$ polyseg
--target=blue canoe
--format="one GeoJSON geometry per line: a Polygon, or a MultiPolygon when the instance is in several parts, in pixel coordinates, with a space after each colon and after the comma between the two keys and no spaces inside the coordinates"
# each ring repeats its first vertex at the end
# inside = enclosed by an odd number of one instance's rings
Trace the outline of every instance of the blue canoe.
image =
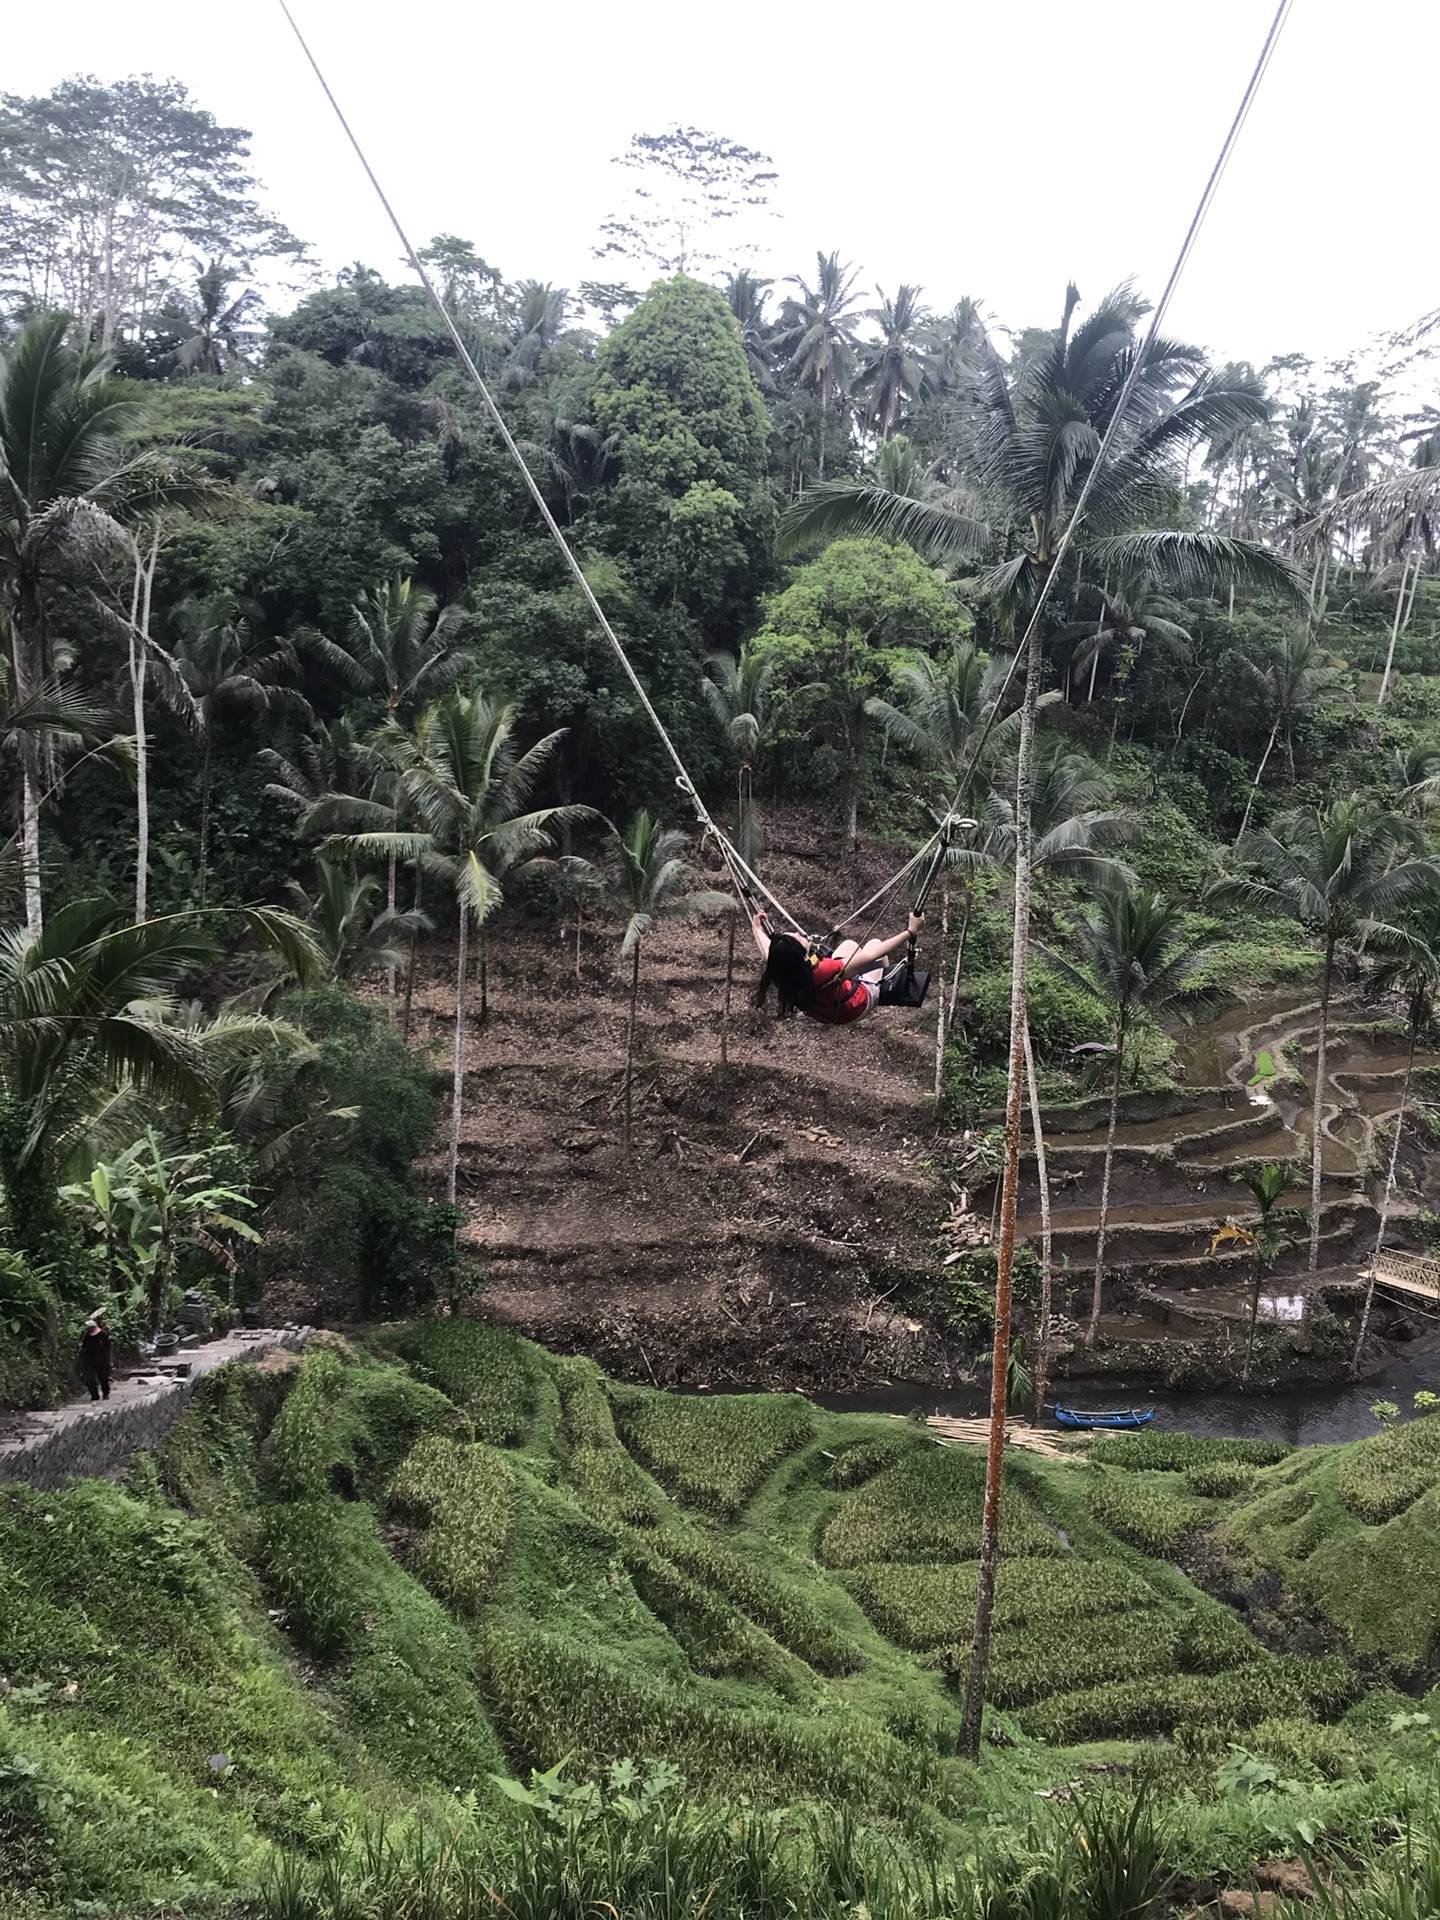
{"type": "Polygon", "coordinates": [[[1057,1405],[1053,1408],[1056,1426],[1073,1429],[1137,1429],[1150,1425],[1154,1420],[1156,1409],[1152,1407],[1125,1410],[1088,1412],[1057,1405]]]}

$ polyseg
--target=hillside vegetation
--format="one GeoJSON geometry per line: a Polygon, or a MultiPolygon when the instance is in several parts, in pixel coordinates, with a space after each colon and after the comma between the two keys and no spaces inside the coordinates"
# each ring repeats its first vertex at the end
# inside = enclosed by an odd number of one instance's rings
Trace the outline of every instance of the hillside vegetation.
{"type": "Polygon", "coordinates": [[[1413,1556],[1417,1511],[1440,1496],[1426,1418],[1370,1442],[1291,1455],[1169,1436],[1100,1442],[1089,1461],[1016,1460],[1007,1494],[986,1745],[978,1767],[951,1757],[974,1592],[981,1456],[892,1419],[826,1414],[793,1397],[683,1398],[610,1384],[596,1368],[462,1319],[390,1329],[371,1351],[324,1339],[304,1361],[218,1371],[156,1455],[140,1457],[126,1483],[0,1493],[0,1886],[0,1910],[22,1916],[60,1902],[185,1905],[262,1897],[269,1916],[384,1911],[427,1857],[435,1914],[461,1914],[484,1883],[523,1890],[541,1852],[568,1832],[573,1871],[609,1899],[627,1872],[652,1889],[658,1834],[726,1891],[722,1912],[751,1911],[729,1849],[776,1848],[770,1899],[827,1881],[842,1851],[869,1885],[939,1916],[979,1896],[967,1858],[986,1833],[985,1872],[1018,1872],[1048,1841],[1034,1821],[1054,1791],[1057,1846],[1076,1821],[1112,1822],[1141,1788],[1166,1874],[1234,1881],[1305,1832],[1339,1861],[1418,1789],[1434,1736],[1416,1702],[1440,1660],[1434,1573],[1413,1556]],[[1280,1576],[1263,1616],[1222,1604],[1174,1564],[1202,1537],[1280,1576]],[[1277,1652],[1284,1608],[1330,1630],[1330,1652],[1277,1652]],[[1220,1467],[1244,1473],[1227,1493],[1183,1484],[1220,1467]],[[1368,1521],[1344,1503],[1396,1503],[1405,1509],[1368,1521]]]}

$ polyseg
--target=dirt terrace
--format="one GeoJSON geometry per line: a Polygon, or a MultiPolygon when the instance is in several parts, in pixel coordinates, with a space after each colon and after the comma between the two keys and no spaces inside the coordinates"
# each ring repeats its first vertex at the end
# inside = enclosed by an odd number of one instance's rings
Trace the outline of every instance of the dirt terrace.
{"type": "MultiPolygon", "coordinates": [[[[838,1030],[755,1012],[748,1002],[759,964],[745,927],[737,935],[728,1068],[719,1064],[728,936],[723,916],[665,924],[645,940],[637,1031],[634,1146],[625,1153],[620,1109],[629,964],[618,961],[618,926],[584,928],[580,981],[575,980],[574,939],[505,911],[492,927],[489,1018],[468,1028],[469,1089],[459,1176],[469,1262],[488,1271],[482,1311],[560,1349],[586,1350],[619,1375],[670,1385],[836,1387],[945,1372],[945,1359],[916,1316],[936,1278],[934,1235],[940,1206],[931,1105],[932,1016],[878,1011],[857,1028],[838,1030]]],[[[840,861],[833,828],[804,812],[767,813],[766,880],[795,913],[823,929],[870,894],[905,858],[904,848],[870,844],[840,861]]],[[[416,1037],[432,1039],[444,1061],[453,1042],[453,955],[436,941],[415,989],[416,1037]]],[[[904,900],[896,900],[879,932],[903,926],[904,900]]],[[[722,886],[720,871],[698,870],[696,885],[722,886]]]]}

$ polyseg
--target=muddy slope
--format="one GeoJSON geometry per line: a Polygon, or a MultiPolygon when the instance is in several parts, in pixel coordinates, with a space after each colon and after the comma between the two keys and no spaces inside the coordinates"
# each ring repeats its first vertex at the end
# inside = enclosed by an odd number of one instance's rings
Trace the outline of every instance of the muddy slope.
{"type": "MultiPolygon", "coordinates": [[[[480,1310],[558,1349],[590,1352],[617,1375],[667,1385],[832,1387],[945,1374],[945,1358],[918,1319],[935,1284],[940,1184],[933,1141],[931,1016],[878,1011],[856,1029],[837,1030],[754,1012],[748,1000],[759,965],[744,928],[737,939],[727,1068],[719,1063],[728,935],[721,917],[665,924],[644,942],[637,1035],[632,1150],[624,1150],[620,1107],[629,971],[618,955],[618,926],[586,927],[577,983],[573,940],[507,911],[493,928],[488,1019],[468,1026],[469,1090],[459,1175],[468,1262],[487,1273],[480,1310]]],[[[903,848],[870,845],[840,863],[832,827],[793,811],[768,816],[767,880],[798,916],[822,928],[857,905],[904,860],[903,848]]],[[[451,955],[436,941],[416,987],[414,1029],[448,1060],[453,1038],[451,955]]],[[[903,925],[904,902],[895,903],[881,932],[903,925]]],[[[721,874],[699,871],[696,885],[720,886],[721,874]]]]}

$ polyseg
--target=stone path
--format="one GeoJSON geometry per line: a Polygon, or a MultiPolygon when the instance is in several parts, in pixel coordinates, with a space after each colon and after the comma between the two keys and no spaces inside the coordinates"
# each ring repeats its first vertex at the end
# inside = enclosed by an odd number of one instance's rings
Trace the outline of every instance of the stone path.
{"type": "Polygon", "coordinates": [[[40,1488],[54,1488],[80,1475],[113,1475],[125,1469],[138,1451],[155,1446],[178,1420],[201,1377],[228,1362],[252,1362],[276,1350],[300,1351],[309,1337],[309,1328],[245,1331],[180,1351],[167,1364],[188,1365],[188,1373],[136,1372],[115,1380],[108,1400],[77,1399],[56,1409],[26,1416],[19,1430],[0,1442],[0,1483],[21,1482],[40,1488]]]}

